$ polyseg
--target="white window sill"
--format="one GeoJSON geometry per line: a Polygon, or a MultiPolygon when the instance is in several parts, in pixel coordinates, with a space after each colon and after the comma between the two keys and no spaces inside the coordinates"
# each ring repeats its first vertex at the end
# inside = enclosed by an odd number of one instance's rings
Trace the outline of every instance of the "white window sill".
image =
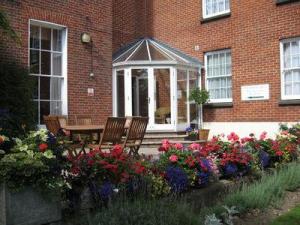
{"type": "Polygon", "coordinates": [[[229,17],[231,16],[231,12],[229,11],[227,12],[226,12],[218,14],[207,16],[203,17],[201,21],[201,23],[205,23],[207,22],[216,20],[229,17]]]}

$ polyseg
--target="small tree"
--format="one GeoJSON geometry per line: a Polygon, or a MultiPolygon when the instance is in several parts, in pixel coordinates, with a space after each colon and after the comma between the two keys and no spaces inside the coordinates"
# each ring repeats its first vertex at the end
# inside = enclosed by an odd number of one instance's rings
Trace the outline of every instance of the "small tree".
{"type": "Polygon", "coordinates": [[[1,10],[0,11],[0,28],[4,34],[8,35],[8,36],[17,41],[20,42],[20,39],[18,35],[13,29],[10,25],[10,24],[5,13],[1,10]]]}
{"type": "Polygon", "coordinates": [[[33,95],[34,84],[31,78],[28,73],[28,69],[18,65],[14,63],[0,63],[0,107],[0,133],[5,135],[9,137],[18,137],[23,136],[26,132],[35,128],[36,120],[36,108],[34,103],[32,99],[33,95]]]}
{"type": "Polygon", "coordinates": [[[197,105],[200,112],[200,124],[198,124],[201,129],[203,128],[203,104],[207,103],[209,99],[209,93],[208,91],[204,89],[200,90],[200,88],[198,87],[194,89],[193,89],[190,94],[190,100],[195,101],[195,102],[197,105]]]}

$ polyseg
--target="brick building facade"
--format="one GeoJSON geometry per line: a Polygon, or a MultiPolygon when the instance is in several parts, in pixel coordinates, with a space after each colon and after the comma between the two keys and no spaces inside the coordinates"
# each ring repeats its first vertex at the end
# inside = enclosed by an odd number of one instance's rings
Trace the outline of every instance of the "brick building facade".
{"type": "MultiPolygon", "coordinates": [[[[0,56],[1,60],[16,60],[27,67],[29,60],[29,31],[30,22],[41,22],[41,27],[46,27],[53,24],[60,26],[67,31],[66,63],[66,72],[65,82],[67,82],[67,93],[62,96],[64,103],[64,114],[68,114],[70,120],[73,124],[76,115],[91,115],[96,123],[104,123],[107,117],[111,115],[112,107],[112,98],[111,91],[112,81],[111,77],[112,65],[112,2],[103,0],[91,1],[71,1],[17,0],[11,1],[5,0],[0,2],[0,9],[4,10],[12,26],[21,37],[21,45],[18,46],[8,38],[1,35],[0,56]],[[81,34],[85,32],[91,34],[93,49],[90,44],[85,44],[81,43],[81,34]],[[88,96],[87,89],[94,88],[94,96],[88,96]],[[89,76],[93,70],[94,77],[89,76]]],[[[44,111],[49,109],[46,105],[44,111]]]]}
{"type": "MultiPolygon", "coordinates": [[[[177,0],[168,0],[164,1],[156,0],[149,1],[145,0],[144,9],[136,9],[132,11],[126,8],[118,8],[118,3],[114,5],[113,19],[123,17],[131,13],[130,20],[142,21],[143,26],[146,26],[145,33],[141,35],[141,28],[131,29],[132,33],[126,33],[126,37],[119,35],[114,35],[114,51],[122,45],[135,38],[143,36],[153,37],[205,62],[205,53],[226,49],[230,50],[231,54],[232,78],[232,102],[216,102],[205,107],[204,119],[206,126],[212,129],[214,133],[225,132],[232,130],[244,130],[243,135],[254,130],[260,131],[265,129],[272,133],[277,127],[279,122],[300,122],[300,99],[282,100],[280,45],[281,41],[292,38],[300,39],[300,1],[277,1],[273,0],[249,1],[230,1],[229,11],[223,14],[204,19],[203,8],[204,1],[192,0],[187,1],[177,0]],[[241,87],[246,85],[258,85],[261,84],[269,84],[269,99],[265,100],[241,101],[241,87]],[[147,12],[141,15],[136,12],[147,12]]],[[[204,84],[206,72],[204,67],[202,72],[204,84]]]]}
{"type": "Polygon", "coordinates": [[[112,54],[125,45],[143,37],[154,38],[167,44],[203,62],[202,75],[202,83],[207,86],[210,80],[220,82],[226,80],[224,88],[219,90],[213,89],[217,100],[205,106],[204,115],[205,126],[212,129],[212,134],[239,130],[241,134],[245,135],[252,131],[264,131],[275,132],[279,122],[295,122],[300,121],[300,97],[297,89],[300,84],[300,51],[294,48],[294,42],[300,50],[300,1],[287,0],[256,0],[245,1],[227,0],[219,1],[221,5],[215,8],[214,1],[208,0],[163,0],[65,1],[18,0],[12,1],[5,0],[0,2],[0,7],[7,13],[13,27],[22,37],[21,46],[17,46],[9,40],[5,40],[6,47],[0,46],[1,60],[12,58],[28,66],[29,54],[29,32],[30,21],[47,22],[60,25],[67,30],[67,78],[67,96],[65,101],[67,113],[72,123],[75,115],[87,114],[92,116],[96,122],[103,123],[106,117],[112,114],[112,54]],[[269,84],[269,97],[264,100],[251,100],[245,101],[241,99],[241,90],[243,86],[269,84]],[[92,43],[88,44],[81,43],[80,37],[85,31],[92,36],[92,43]],[[282,61],[286,61],[286,56],[299,61],[298,65],[292,61],[293,66],[286,68],[282,61]],[[215,69],[226,69],[230,72],[225,72],[226,78],[214,79],[217,73],[215,69]],[[285,83],[283,72],[284,68],[291,72],[292,81],[285,83]],[[211,60],[213,70],[211,78],[207,76],[209,68],[209,60],[211,60]],[[94,96],[88,96],[87,91],[91,87],[94,91],[94,96]],[[285,94],[285,90],[291,87],[292,93],[285,94]],[[226,99],[219,99],[224,90],[226,99]],[[291,55],[285,56],[287,48],[291,55]],[[91,72],[95,73],[93,77],[88,76],[91,72]],[[219,61],[213,61],[216,55],[219,61]]]}

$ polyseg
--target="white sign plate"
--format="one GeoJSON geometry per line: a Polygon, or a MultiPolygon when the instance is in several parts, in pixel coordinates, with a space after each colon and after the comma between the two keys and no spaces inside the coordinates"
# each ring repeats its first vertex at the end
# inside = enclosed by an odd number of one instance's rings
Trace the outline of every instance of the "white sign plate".
{"type": "Polygon", "coordinates": [[[259,85],[241,86],[241,95],[242,101],[246,101],[261,100],[265,100],[269,99],[269,84],[263,84],[259,85]]]}

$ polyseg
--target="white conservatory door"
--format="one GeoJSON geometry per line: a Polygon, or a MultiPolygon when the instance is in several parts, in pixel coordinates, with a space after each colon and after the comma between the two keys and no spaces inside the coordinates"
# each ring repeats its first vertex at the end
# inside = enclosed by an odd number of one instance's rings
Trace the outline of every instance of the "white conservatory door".
{"type": "Polygon", "coordinates": [[[174,105],[173,100],[174,102],[174,85],[172,85],[174,82],[174,77],[173,68],[162,67],[160,68],[151,68],[149,71],[149,124],[148,126],[149,130],[155,130],[159,131],[168,130],[175,130],[175,116],[176,118],[175,112],[173,109],[174,105]]]}

